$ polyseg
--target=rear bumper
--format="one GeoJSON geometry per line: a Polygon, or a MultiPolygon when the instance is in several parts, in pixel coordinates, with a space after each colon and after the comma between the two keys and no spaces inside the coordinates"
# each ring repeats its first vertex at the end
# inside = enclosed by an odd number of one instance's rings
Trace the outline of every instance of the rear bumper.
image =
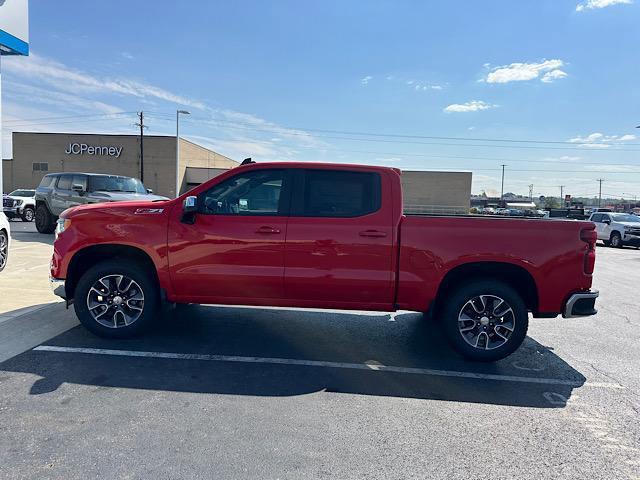
{"type": "Polygon", "coordinates": [[[567,301],[563,310],[563,318],[574,318],[594,315],[598,312],[595,308],[595,302],[600,293],[596,290],[591,290],[572,294],[567,301]]]}
{"type": "Polygon", "coordinates": [[[67,298],[65,284],[65,279],[59,279],[49,276],[49,280],[51,288],[54,294],[66,300],[67,298]]]}

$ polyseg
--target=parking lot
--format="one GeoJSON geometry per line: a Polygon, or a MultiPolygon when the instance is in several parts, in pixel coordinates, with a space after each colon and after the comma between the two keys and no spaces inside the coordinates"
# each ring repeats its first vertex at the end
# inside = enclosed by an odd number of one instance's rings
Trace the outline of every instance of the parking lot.
{"type": "Polygon", "coordinates": [[[143,338],[117,341],[98,339],[78,325],[72,310],[68,310],[48,291],[47,270],[53,236],[36,234],[32,224],[12,222],[13,241],[7,269],[0,275],[0,355],[0,407],[2,478],[202,478],[260,478],[571,478],[640,479],[640,313],[637,290],[640,279],[640,250],[599,247],[594,286],[601,291],[598,315],[582,319],[534,319],[523,347],[510,357],[494,364],[468,363],[449,350],[434,323],[413,312],[384,313],[208,306],[190,306],[164,312],[158,319],[158,328],[143,338]]]}

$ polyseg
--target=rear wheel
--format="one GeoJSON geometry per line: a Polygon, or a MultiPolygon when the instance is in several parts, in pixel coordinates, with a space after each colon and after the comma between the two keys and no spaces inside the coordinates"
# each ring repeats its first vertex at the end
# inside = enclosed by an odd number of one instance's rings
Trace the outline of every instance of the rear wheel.
{"type": "Polygon", "coordinates": [[[147,329],[157,317],[159,303],[158,286],[146,269],[136,263],[114,260],[107,260],[92,267],[83,274],[75,288],[74,297],[74,309],[81,323],[89,330],[99,336],[107,338],[125,338],[137,335],[147,329]]]}
{"type": "Polygon", "coordinates": [[[34,219],[35,213],[33,208],[31,207],[25,207],[21,216],[22,221],[25,222],[32,222],[34,219]]]}
{"type": "Polygon", "coordinates": [[[42,204],[37,207],[35,214],[35,220],[36,228],[39,233],[48,234],[53,233],[55,229],[55,218],[50,212],[46,205],[42,204]]]}
{"type": "Polygon", "coordinates": [[[610,245],[615,248],[621,248],[623,245],[622,237],[621,237],[620,233],[616,232],[611,233],[610,241],[610,245]]]}
{"type": "Polygon", "coordinates": [[[515,351],[525,339],[528,327],[528,314],[527,309],[520,295],[512,288],[500,282],[487,280],[474,282],[457,288],[446,298],[442,313],[443,328],[449,342],[456,351],[468,359],[476,361],[495,361],[506,357],[515,351]]]}
{"type": "Polygon", "coordinates": [[[8,238],[7,234],[4,230],[0,230],[0,271],[4,270],[8,260],[8,238]]]}

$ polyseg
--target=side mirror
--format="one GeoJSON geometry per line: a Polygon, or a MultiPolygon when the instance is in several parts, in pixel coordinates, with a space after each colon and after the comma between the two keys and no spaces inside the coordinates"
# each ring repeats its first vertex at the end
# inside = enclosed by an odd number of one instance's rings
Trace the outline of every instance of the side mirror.
{"type": "Polygon", "coordinates": [[[85,192],[85,188],[80,184],[73,184],[72,186],[72,190],[79,193],[83,193],[85,192]]]}
{"type": "Polygon", "coordinates": [[[603,220],[603,223],[609,225],[611,224],[611,220],[603,220]]]}
{"type": "Polygon", "coordinates": [[[191,224],[195,223],[195,219],[198,208],[198,198],[195,196],[189,196],[184,199],[183,204],[183,212],[181,222],[184,223],[191,224]]]}
{"type": "Polygon", "coordinates": [[[152,194],[153,192],[153,190],[149,188],[147,188],[146,191],[148,194],[152,194]]]}

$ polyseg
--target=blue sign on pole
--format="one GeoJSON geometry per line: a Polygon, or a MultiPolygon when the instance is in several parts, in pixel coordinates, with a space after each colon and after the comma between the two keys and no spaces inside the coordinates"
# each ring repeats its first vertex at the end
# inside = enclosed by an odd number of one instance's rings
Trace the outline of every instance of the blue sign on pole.
{"type": "Polygon", "coordinates": [[[28,28],[28,0],[0,0],[0,55],[28,55],[29,51],[28,28]]]}

